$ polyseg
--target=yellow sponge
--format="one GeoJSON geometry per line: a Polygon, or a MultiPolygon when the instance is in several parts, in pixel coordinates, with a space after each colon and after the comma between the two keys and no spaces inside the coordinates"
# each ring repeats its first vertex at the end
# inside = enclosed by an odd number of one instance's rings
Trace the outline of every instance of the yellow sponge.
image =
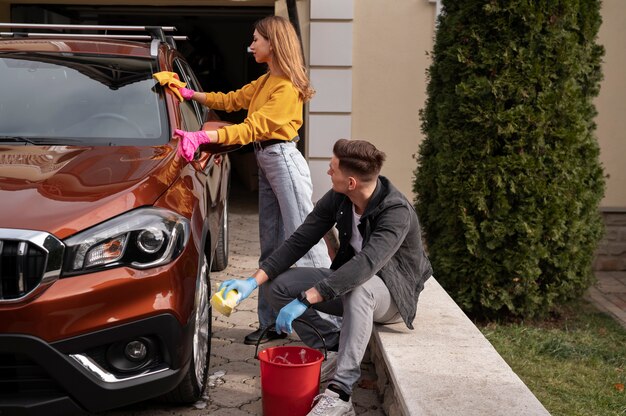
{"type": "Polygon", "coordinates": [[[241,296],[235,289],[229,291],[225,300],[223,296],[225,288],[217,292],[213,295],[210,302],[213,308],[222,314],[228,317],[232,312],[241,296]]]}

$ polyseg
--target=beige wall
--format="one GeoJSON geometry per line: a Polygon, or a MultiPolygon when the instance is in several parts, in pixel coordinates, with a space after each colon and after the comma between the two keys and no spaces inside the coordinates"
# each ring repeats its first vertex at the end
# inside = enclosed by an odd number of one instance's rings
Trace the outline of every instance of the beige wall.
{"type": "Polygon", "coordinates": [[[601,13],[603,20],[599,35],[599,43],[605,46],[606,51],[603,67],[604,79],[601,86],[600,94],[596,101],[598,113],[597,122],[598,127],[597,134],[601,150],[600,158],[605,170],[605,174],[609,175],[606,181],[607,186],[604,199],[600,205],[605,208],[626,208],[626,38],[626,0],[603,0],[601,13]]]}
{"type": "Polygon", "coordinates": [[[382,172],[408,197],[413,198],[412,187],[413,173],[417,162],[413,157],[422,139],[418,110],[424,107],[426,82],[425,72],[430,62],[425,52],[431,51],[435,20],[435,5],[425,0],[395,0],[391,3],[384,0],[356,0],[355,4],[353,70],[353,102],[352,136],[370,141],[387,153],[388,158],[382,172]]]}

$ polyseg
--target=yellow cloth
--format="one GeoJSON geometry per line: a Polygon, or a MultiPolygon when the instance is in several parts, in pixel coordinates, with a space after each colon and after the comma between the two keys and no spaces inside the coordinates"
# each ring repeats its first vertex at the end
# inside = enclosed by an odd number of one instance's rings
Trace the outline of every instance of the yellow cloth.
{"type": "Polygon", "coordinates": [[[206,94],[205,105],[213,109],[222,110],[229,112],[244,109],[248,109],[247,117],[242,123],[223,127],[217,130],[218,136],[218,142],[232,144],[246,144],[253,141],[274,139],[291,140],[296,137],[303,121],[302,116],[303,103],[297,90],[288,78],[264,74],[256,80],[238,90],[226,93],[215,92],[206,94]]]}
{"type": "Polygon", "coordinates": [[[184,100],[179,91],[179,87],[180,88],[186,87],[186,83],[179,80],[178,74],[172,72],[164,71],[152,74],[154,78],[163,86],[167,86],[178,98],[181,102],[184,100]]]}

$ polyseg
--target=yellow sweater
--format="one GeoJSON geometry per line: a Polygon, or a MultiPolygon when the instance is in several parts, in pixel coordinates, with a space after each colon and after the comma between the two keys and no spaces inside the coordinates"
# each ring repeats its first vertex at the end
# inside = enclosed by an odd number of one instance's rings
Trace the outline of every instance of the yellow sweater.
{"type": "Polygon", "coordinates": [[[273,139],[291,140],[298,135],[298,130],[302,124],[302,110],[303,104],[298,92],[288,78],[265,74],[238,90],[224,94],[219,92],[206,93],[205,105],[211,108],[229,112],[248,108],[247,118],[241,123],[218,129],[218,142],[232,144],[246,144],[253,141],[273,139]]]}

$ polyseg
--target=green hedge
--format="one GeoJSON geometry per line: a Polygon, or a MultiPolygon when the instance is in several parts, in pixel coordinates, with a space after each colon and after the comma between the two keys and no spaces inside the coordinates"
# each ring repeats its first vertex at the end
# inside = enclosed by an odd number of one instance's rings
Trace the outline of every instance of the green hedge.
{"type": "Polygon", "coordinates": [[[425,139],[420,146],[414,181],[416,207],[423,225],[435,276],[463,309],[475,316],[489,317],[507,315],[530,317],[545,314],[554,305],[581,295],[592,281],[591,264],[594,250],[603,232],[598,206],[604,192],[604,176],[599,160],[599,148],[594,135],[596,110],[592,99],[598,95],[604,49],[595,42],[601,22],[599,0],[452,0],[444,1],[428,73],[427,102],[421,113],[422,127],[425,139]]]}

